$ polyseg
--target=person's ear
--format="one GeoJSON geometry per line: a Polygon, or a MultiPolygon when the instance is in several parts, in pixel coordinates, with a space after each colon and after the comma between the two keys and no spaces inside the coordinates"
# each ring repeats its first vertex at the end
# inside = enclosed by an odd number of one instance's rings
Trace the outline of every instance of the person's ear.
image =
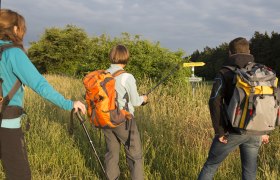
{"type": "Polygon", "coordinates": [[[18,26],[14,26],[13,28],[14,34],[16,34],[17,36],[18,32],[18,26]]]}

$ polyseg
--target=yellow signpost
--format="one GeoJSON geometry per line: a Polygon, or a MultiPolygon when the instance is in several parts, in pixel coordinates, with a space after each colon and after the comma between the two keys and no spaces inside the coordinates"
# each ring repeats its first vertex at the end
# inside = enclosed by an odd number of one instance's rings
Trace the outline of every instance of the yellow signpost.
{"type": "Polygon", "coordinates": [[[192,73],[191,77],[195,77],[194,72],[194,67],[203,66],[206,64],[203,62],[190,62],[188,63],[183,63],[183,67],[192,67],[192,73]]]}
{"type": "Polygon", "coordinates": [[[199,66],[203,66],[206,64],[203,62],[192,62],[188,63],[183,63],[183,67],[192,67],[199,66]]]}
{"type": "Polygon", "coordinates": [[[191,67],[192,69],[192,73],[191,77],[187,78],[190,83],[191,81],[193,92],[193,97],[194,95],[195,87],[195,83],[198,82],[202,81],[202,78],[200,77],[196,77],[194,73],[194,67],[203,66],[206,64],[203,62],[190,62],[188,63],[183,63],[183,67],[191,67]]]}

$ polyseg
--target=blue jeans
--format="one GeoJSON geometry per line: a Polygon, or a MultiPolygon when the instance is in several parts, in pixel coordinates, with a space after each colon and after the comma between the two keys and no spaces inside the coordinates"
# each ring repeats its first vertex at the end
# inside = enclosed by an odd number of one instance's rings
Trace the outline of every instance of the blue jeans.
{"type": "Polygon", "coordinates": [[[228,154],[234,150],[239,146],[242,166],[242,180],[255,180],[256,178],[257,164],[257,160],[259,148],[261,144],[261,136],[245,135],[233,134],[229,134],[228,139],[228,143],[224,144],[219,141],[217,135],[213,140],[208,156],[208,158],[203,167],[199,175],[198,180],[210,180],[212,179],[220,164],[228,155],[228,154]]]}

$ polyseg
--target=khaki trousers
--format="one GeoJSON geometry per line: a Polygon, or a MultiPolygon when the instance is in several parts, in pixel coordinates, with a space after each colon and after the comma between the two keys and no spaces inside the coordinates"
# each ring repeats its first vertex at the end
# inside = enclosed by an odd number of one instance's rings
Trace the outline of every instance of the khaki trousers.
{"type": "Polygon", "coordinates": [[[124,123],[116,128],[112,129],[102,129],[105,136],[106,145],[105,164],[105,169],[108,176],[110,180],[114,180],[119,178],[120,174],[119,163],[119,157],[121,144],[123,144],[125,149],[126,157],[129,168],[131,175],[131,179],[136,180],[144,180],[144,175],[142,155],[142,149],[140,137],[135,120],[133,118],[128,124],[124,123]],[[130,145],[128,145],[129,139],[129,133],[130,135],[130,145]]]}

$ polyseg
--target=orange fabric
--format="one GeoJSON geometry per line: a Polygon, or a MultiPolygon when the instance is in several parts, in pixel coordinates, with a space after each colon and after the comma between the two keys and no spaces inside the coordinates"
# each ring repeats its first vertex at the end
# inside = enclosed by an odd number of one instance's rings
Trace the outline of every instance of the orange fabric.
{"type": "Polygon", "coordinates": [[[115,89],[115,80],[113,76],[109,73],[104,70],[98,70],[90,73],[84,77],[83,81],[86,91],[85,97],[87,105],[87,113],[91,123],[93,123],[96,127],[105,128],[113,128],[119,125],[117,122],[122,119],[127,119],[131,117],[130,113],[124,110],[117,110],[117,106],[116,97],[117,95],[115,89]]]}

